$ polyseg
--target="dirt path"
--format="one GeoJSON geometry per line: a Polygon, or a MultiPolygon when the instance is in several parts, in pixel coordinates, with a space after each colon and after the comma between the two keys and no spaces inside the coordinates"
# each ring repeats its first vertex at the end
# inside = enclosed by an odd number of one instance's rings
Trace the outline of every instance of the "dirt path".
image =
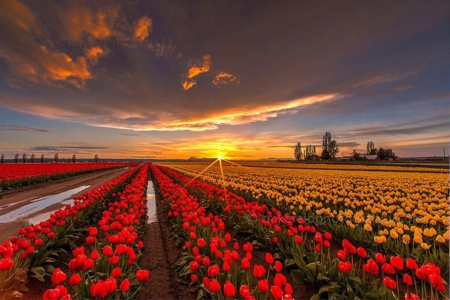
{"type": "Polygon", "coordinates": [[[60,208],[65,207],[64,200],[73,198],[73,196],[82,194],[99,186],[119,176],[127,171],[130,167],[118,168],[120,169],[107,170],[81,175],[67,179],[49,182],[35,187],[16,191],[12,191],[1,196],[0,201],[0,242],[8,239],[17,234],[17,230],[21,227],[29,225],[34,219],[37,224],[39,219],[60,208]],[[41,207],[29,209],[30,204],[36,199],[46,197],[51,195],[60,195],[59,199],[55,199],[55,203],[48,204],[49,199],[43,201],[39,201],[41,207]]]}

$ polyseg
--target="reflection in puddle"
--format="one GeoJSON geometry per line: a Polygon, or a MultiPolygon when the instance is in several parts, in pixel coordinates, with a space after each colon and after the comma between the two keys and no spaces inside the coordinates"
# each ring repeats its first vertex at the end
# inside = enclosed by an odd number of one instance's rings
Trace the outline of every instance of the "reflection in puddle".
{"type": "Polygon", "coordinates": [[[10,205],[6,205],[0,206],[0,210],[10,207],[12,204],[8,204],[10,205]]]}
{"type": "Polygon", "coordinates": [[[156,208],[155,195],[153,183],[152,181],[148,181],[147,194],[147,198],[148,218],[148,223],[158,222],[156,211],[156,208]]]}
{"type": "MultiPolygon", "coordinates": [[[[10,212],[4,215],[0,216],[0,224],[9,222],[14,221],[18,219],[40,211],[48,207],[49,206],[67,199],[73,195],[78,193],[83,190],[90,186],[82,186],[77,188],[66,191],[61,193],[40,198],[33,200],[30,203],[10,212]]],[[[52,212],[47,215],[49,216],[52,212]]]]}

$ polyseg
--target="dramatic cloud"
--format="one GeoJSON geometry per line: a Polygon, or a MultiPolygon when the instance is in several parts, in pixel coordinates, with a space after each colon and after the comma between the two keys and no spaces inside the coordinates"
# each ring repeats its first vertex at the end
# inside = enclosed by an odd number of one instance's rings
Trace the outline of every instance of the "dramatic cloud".
{"type": "Polygon", "coordinates": [[[100,57],[104,55],[105,51],[100,47],[98,46],[94,46],[86,51],[86,54],[87,58],[95,61],[100,57]]]}
{"type": "MultiPolygon", "coordinates": [[[[161,57],[163,56],[168,57],[175,55],[176,47],[176,46],[169,42],[159,42],[155,41],[157,42],[150,42],[148,46],[149,48],[156,56],[161,57]]],[[[182,54],[178,53],[176,58],[180,59],[181,57],[182,59],[182,54]]]]}
{"type": "Polygon", "coordinates": [[[51,133],[53,132],[52,130],[36,128],[32,127],[23,126],[5,125],[0,125],[0,130],[18,131],[37,132],[51,133]]]}
{"type": "Polygon", "coordinates": [[[34,146],[36,147],[31,147],[30,150],[35,151],[54,151],[73,150],[92,150],[107,149],[110,147],[100,146],[34,146]]]}
{"type": "Polygon", "coordinates": [[[135,29],[134,36],[137,40],[141,41],[141,42],[145,40],[148,36],[152,26],[152,21],[149,17],[145,16],[140,18],[135,29]]]}
{"type": "Polygon", "coordinates": [[[231,83],[239,84],[240,83],[238,79],[232,74],[224,72],[223,73],[222,71],[217,74],[212,82],[212,84],[218,86],[225,85],[231,83]]]}
{"type": "Polygon", "coordinates": [[[81,42],[84,36],[91,37],[95,39],[100,39],[100,40],[109,38],[113,33],[113,27],[119,16],[119,10],[118,6],[111,6],[98,8],[96,9],[90,8],[80,3],[76,4],[69,2],[69,7],[59,9],[59,19],[63,26],[65,34],[64,38],[71,42],[81,42]]]}
{"type": "Polygon", "coordinates": [[[7,1],[0,1],[0,18],[9,20],[14,23],[23,30],[28,31],[33,29],[37,30],[37,23],[33,13],[29,8],[21,3],[17,0],[11,0],[7,1]]]}
{"type": "Polygon", "coordinates": [[[207,54],[206,54],[202,56],[202,59],[199,64],[194,63],[190,66],[185,79],[182,84],[184,90],[188,90],[196,84],[196,82],[193,78],[203,73],[209,72],[210,71],[211,63],[211,56],[207,54]]]}

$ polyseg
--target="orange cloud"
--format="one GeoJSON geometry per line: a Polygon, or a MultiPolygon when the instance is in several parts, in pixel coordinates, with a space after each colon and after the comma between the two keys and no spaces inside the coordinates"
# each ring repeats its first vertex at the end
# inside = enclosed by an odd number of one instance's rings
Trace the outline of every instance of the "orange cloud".
{"type": "Polygon", "coordinates": [[[118,7],[113,7],[103,8],[97,12],[89,10],[87,7],[79,5],[80,6],[71,7],[60,13],[60,20],[65,25],[66,35],[67,39],[73,42],[80,41],[84,34],[87,34],[97,39],[105,39],[109,37],[113,34],[113,25],[118,19],[118,7]]]}
{"type": "Polygon", "coordinates": [[[145,16],[141,18],[140,18],[138,22],[137,26],[134,33],[135,39],[136,39],[142,42],[143,41],[147,38],[151,29],[152,24],[152,20],[149,17],[145,16]]]}
{"type": "Polygon", "coordinates": [[[187,80],[183,82],[182,85],[184,90],[188,90],[189,89],[195,85],[196,85],[196,81],[192,80],[187,80]]]}
{"type": "Polygon", "coordinates": [[[22,57],[9,54],[3,56],[8,62],[10,67],[18,74],[30,81],[36,83],[46,83],[63,81],[78,88],[84,88],[86,80],[92,77],[88,69],[88,65],[85,57],[78,57],[76,61],[73,61],[71,57],[64,53],[55,51],[54,52],[50,51],[44,46],[37,47],[36,59],[23,60],[22,57]]]}
{"type": "Polygon", "coordinates": [[[86,56],[92,63],[96,63],[99,57],[103,56],[107,54],[105,50],[102,48],[98,46],[93,46],[95,47],[92,47],[86,51],[86,56]]]}
{"type": "Polygon", "coordinates": [[[202,58],[202,64],[199,66],[195,65],[191,66],[188,72],[187,78],[190,79],[191,79],[196,76],[197,76],[202,73],[209,72],[211,63],[211,56],[209,55],[203,55],[202,58]]]}
{"type": "Polygon", "coordinates": [[[199,75],[199,74],[209,72],[211,64],[211,56],[207,54],[202,56],[202,61],[200,65],[195,64],[190,67],[187,74],[186,78],[182,83],[183,89],[186,90],[190,89],[190,88],[196,84],[196,81],[191,78],[193,78],[199,75]]]}
{"type": "Polygon", "coordinates": [[[232,74],[221,71],[221,72],[218,73],[212,82],[212,84],[218,86],[227,84],[232,83],[238,84],[240,83],[238,79],[232,74]]]}
{"type": "Polygon", "coordinates": [[[35,17],[29,8],[25,5],[16,0],[11,0],[7,1],[0,1],[0,17],[4,19],[8,19],[17,25],[17,26],[26,31],[30,31],[32,29],[36,29],[38,28],[35,17]]]}
{"type": "Polygon", "coordinates": [[[161,42],[153,42],[148,45],[148,46],[151,51],[155,53],[155,55],[161,57],[161,56],[165,56],[167,57],[171,56],[175,53],[176,47],[171,43],[161,42]]]}

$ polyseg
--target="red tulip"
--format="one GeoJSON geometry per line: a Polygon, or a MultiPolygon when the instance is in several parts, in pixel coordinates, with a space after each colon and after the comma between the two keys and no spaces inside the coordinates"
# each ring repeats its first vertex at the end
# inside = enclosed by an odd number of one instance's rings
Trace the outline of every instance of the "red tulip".
{"type": "Polygon", "coordinates": [[[88,233],[90,236],[94,236],[97,235],[97,228],[95,227],[89,227],[88,229],[88,233]]]}
{"type": "Polygon", "coordinates": [[[261,265],[259,265],[255,264],[253,268],[253,273],[254,277],[260,278],[261,277],[266,273],[266,269],[261,265]]]}
{"type": "Polygon", "coordinates": [[[413,293],[409,293],[405,294],[405,300],[421,300],[419,296],[413,293]]]}
{"type": "Polygon", "coordinates": [[[138,270],[135,275],[137,280],[143,282],[144,282],[148,281],[150,276],[150,272],[147,270],[138,270]]]}
{"type": "Polygon", "coordinates": [[[59,289],[49,289],[45,291],[43,296],[44,300],[59,300],[61,295],[61,294],[59,289]]]}
{"type": "Polygon", "coordinates": [[[106,282],[108,286],[108,289],[109,293],[113,293],[116,289],[117,287],[117,283],[115,279],[116,278],[111,277],[107,279],[106,282]]]}
{"type": "Polygon", "coordinates": [[[404,266],[404,262],[402,258],[399,256],[392,256],[390,259],[390,263],[394,268],[398,270],[402,270],[404,266]]]}
{"type": "Polygon", "coordinates": [[[278,244],[279,242],[279,240],[277,236],[274,236],[272,240],[274,244],[278,244]]]}
{"type": "Polygon", "coordinates": [[[120,260],[118,256],[114,255],[110,257],[108,258],[110,259],[108,259],[111,265],[113,265],[117,264],[120,260]]]}
{"type": "Polygon", "coordinates": [[[67,275],[59,268],[57,268],[53,271],[51,279],[53,284],[55,285],[59,285],[65,281],[67,277],[67,275]]]}
{"type": "Polygon", "coordinates": [[[196,282],[198,278],[196,274],[191,274],[190,277],[191,282],[196,282]]]}
{"type": "Polygon", "coordinates": [[[112,270],[111,275],[115,278],[119,278],[121,276],[122,272],[121,268],[120,267],[116,267],[112,270]]]}
{"type": "Polygon", "coordinates": [[[396,289],[397,285],[395,280],[394,280],[389,277],[385,277],[383,280],[383,282],[384,286],[388,288],[388,289],[392,289],[392,290],[396,289]]]}
{"type": "Polygon", "coordinates": [[[339,262],[338,267],[341,272],[345,274],[351,271],[352,267],[352,264],[349,262],[339,262]]]}
{"type": "Polygon", "coordinates": [[[208,266],[207,272],[209,277],[216,277],[220,272],[220,266],[218,265],[213,265],[209,267],[208,266]]]}
{"type": "Polygon", "coordinates": [[[337,256],[339,260],[344,261],[346,260],[347,256],[347,251],[345,250],[340,250],[338,251],[337,252],[337,256]]]}
{"type": "Polygon", "coordinates": [[[364,263],[364,270],[365,272],[370,274],[377,275],[379,271],[379,267],[377,263],[372,259],[369,259],[365,265],[364,263]]]}
{"type": "Polygon", "coordinates": [[[406,261],[406,267],[411,270],[416,270],[418,268],[418,264],[413,260],[415,259],[409,258],[406,261]]]}
{"type": "Polygon", "coordinates": [[[240,290],[240,294],[241,298],[245,299],[251,295],[251,293],[249,287],[246,285],[241,285],[240,290]]]}
{"type": "Polygon", "coordinates": [[[407,273],[403,276],[403,283],[405,283],[407,285],[411,286],[413,285],[413,281],[411,276],[407,273]]]}
{"type": "Polygon", "coordinates": [[[94,249],[90,256],[92,260],[93,259],[94,260],[98,258],[99,256],[99,254],[97,250],[95,249],[94,249]]]}
{"type": "Polygon", "coordinates": [[[386,263],[386,258],[383,254],[379,253],[376,253],[374,257],[376,261],[380,264],[382,264],[386,263]]]}
{"type": "Polygon", "coordinates": [[[125,279],[121,282],[120,287],[120,288],[122,292],[123,293],[127,292],[130,288],[130,281],[127,279],[125,279]]]}
{"type": "Polygon", "coordinates": [[[280,287],[280,288],[284,286],[286,284],[287,280],[285,276],[280,273],[276,273],[274,279],[274,284],[280,287]]]}
{"type": "Polygon", "coordinates": [[[69,280],[69,284],[72,285],[78,285],[81,281],[82,280],[79,274],[77,273],[76,273],[72,275],[69,280]]]}
{"type": "Polygon", "coordinates": [[[263,294],[267,293],[267,292],[269,288],[269,284],[267,279],[263,279],[265,280],[259,280],[257,286],[258,284],[258,289],[261,294],[263,294]]]}
{"type": "Polygon", "coordinates": [[[251,264],[250,263],[250,262],[247,258],[243,258],[241,262],[241,264],[242,268],[246,270],[247,269],[249,269],[251,264]]]}
{"type": "Polygon", "coordinates": [[[284,288],[286,294],[291,294],[293,293],[293,289],[290,283],[287,283],[284,288]]]}
{"type": "Polygon", "coordinates": [[[357,249],[357,253],[359,257],[364,258],[366,258],[367,257],[367,253],[365,249],[361,247],[358,247],[357,249]]]}
{"type": "Polygon", "coordinates": [[[281,262],[280,261],[276,261],[275,264],[274,269],[275,267],[276,272],[281,272],[283,268],[283,266],[281,262]]]}
{"type": "Polygon", "coordinates": [[[294,237],[294,242],[298,244],[302,243],[302,237],[297,235],[294,237]]]}
{"type": "Polygon", "coordinates": [[[108,256],[112,256],[113,254],[113,249],[108,245],[107,245],[103,247],[103,255],[108,256]]]}
{"type": "Polygon", "coordinates": [[[221,286],[219,282],[215,279],[214,279],[210,281],[210,286],[209,288],[211,293],[216,293],[220,291],[221,290],[221,286]]]}
{"type": "Polygon", "coordinates": [[[211,263],[210,258],[206,256],[202,259],[202,264],[206,267],[208,267],[211,263]]]}
{"type": "Polygon", "coordinates": [[[271,293],[273,298],[276,299],[282,299],[284,294],[283,290],[278,286],[272,286],[270,287],[270,291],[271,293]]]}
{"type": "Polygon", "coordinates": [[[192,271],[196,271],[199,267],[198,263],[196,261],[192,261],[190,264],[190,268],[192,271]]]}
{"type": "Polygon", "coordinates": [[[382,266],[382,272],[384,272],[386,274],[395,274],[396,272],[392,265],[388,263],[384,263],[382,266]]]}
{"type": "Polygon", "coordinates": [[[325,239],[330,240],[332,239],[332,234],[329,232],[325,232],[324,237],[325,235],[325,239]]]}
{"type": "Polygon", "coordinates": [[[266,253],[265,257],[265,261],[269,264],[273,264],[274,260],[272,254],[270,253],[266,253]]]}
{"type": "Polygon", "coordinates": [[[224,296],[227,297],[233,297],[235,295],[236,291],[236,290],[233,284],[227,280],[224,285],[224,296]]]}
{"type": "Polygon", "coordinates": [[[105,282],[107,281],[99,280],[98,282],[91,285],[90,290],[91,296],[96,297],[104,298],[108,295],[109,291],[109,285],[105,282]]]}

